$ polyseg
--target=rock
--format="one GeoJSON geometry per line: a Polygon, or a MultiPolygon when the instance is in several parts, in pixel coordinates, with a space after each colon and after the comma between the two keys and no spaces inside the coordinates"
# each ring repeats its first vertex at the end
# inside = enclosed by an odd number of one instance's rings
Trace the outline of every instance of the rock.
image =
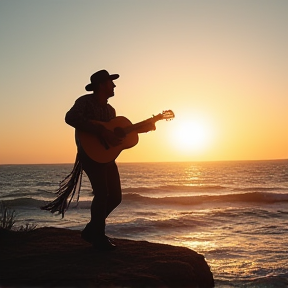
{"type": "Polygon", "coordinates": [[[93,249],[90,244],[83,241],[80,236],[80,231],[58,228],[41,228],[26,232],[0,231],[0,254],[1,260],[0,287],[29,287],[33,286],[42,287],[203,287],[207,288],[214,287],[213,275],[203,256],[187,248],[168,245],[122,239],[113,239],[117,246],[116,250],[109,252],[100,252],[93,249]]]}

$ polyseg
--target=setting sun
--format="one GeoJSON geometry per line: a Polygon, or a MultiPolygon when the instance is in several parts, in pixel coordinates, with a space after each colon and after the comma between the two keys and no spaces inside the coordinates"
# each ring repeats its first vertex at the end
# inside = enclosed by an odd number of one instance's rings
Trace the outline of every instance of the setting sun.
{"type": "Polygon", "coordinates": [[[198,118],[184,118],[178,120],[180,121],[175,121],[175,125],[172,127],[173,131],[173,142],[176,147],[180,150],[184,152],[199,152],[205,150],[210,143],[212,138],[212,130],[209,126],[207,122],[202,119],[198,118]]]}

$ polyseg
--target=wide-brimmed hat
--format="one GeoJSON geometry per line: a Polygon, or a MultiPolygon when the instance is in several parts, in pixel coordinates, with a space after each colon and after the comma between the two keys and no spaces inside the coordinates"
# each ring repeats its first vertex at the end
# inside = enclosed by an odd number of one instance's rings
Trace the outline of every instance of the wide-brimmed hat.
{"type": "Polygon", "coordinates": [[[94,88],[100,83],[102,83],[110,79],[110,80],[114,80],[119,78],[119,74],[111,74],[111,75],[105,70],[101,70],[91,75],[90,80],[91,83],[90,83],[85,86],[86,91],[94,91],[94,88]]]}

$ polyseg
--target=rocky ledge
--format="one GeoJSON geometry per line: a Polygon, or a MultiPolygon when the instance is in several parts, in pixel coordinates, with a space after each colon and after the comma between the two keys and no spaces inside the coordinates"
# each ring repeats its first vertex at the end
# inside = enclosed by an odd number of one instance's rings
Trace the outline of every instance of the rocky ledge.
{"type": "Polygon", "coordinates": [[[93,249],[90,244],[83,241],[80,236],[80,231],[58,228],[40,228],[27,232],[17,232],[0,230],[0,257],[1,261],[0,282],[0,287],[132,287],[214,287],[213,275],[203,256],[187,248],[141,241],[135,241],[123,239],[112,239],[117,246],[116,250],[109,252],[100,252],[93,249]]]}

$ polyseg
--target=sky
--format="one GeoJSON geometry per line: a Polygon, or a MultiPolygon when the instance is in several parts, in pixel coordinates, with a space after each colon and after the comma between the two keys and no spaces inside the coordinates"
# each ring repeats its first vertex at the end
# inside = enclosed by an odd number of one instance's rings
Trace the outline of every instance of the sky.
{"type": "Polygon", "coordinates": [[[118,162],[261,160],[288,158],[288,0],[282,0],[126,0],[0,0],[0,82],[0,164],[74,163],[75,156],[74,129],[64,122],[65,115],[78,97],[87,93],[84,88],[92,73],[102,69],[121,75],[116,81],[115,96],[108,101],[116,110],[118,116],[125,116],[134,124],[170,109],[176,114],[172,121],[159,120],[156,124],[157,130],[140,135],[140,142],[133,148],[123,151],[117,159],[118,162]]]}

